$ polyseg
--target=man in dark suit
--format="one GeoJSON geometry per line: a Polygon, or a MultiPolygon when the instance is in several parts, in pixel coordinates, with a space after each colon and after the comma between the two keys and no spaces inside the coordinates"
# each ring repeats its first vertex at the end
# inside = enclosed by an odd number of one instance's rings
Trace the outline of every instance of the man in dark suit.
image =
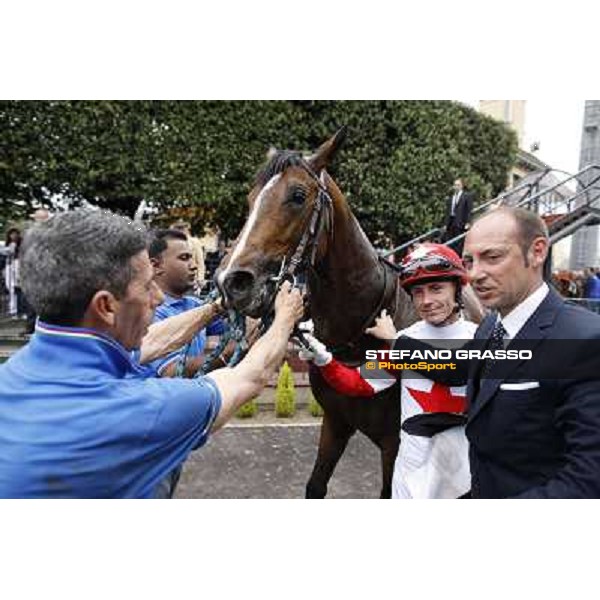
{"type": "MultiPolygon", "coordinates": [[[[453,194],[447,200],[445,223],[444,224],[445,230],[443,236],[443,241],[448,241],[461,234],[467,229],[472,213],[475,196],[473,192],[467,190],[462,179],[458,178],[454,181],[453,188],[453,194]]],[[[464,240],[461,240],[454,245],[458,253],[462,253],[464,240]]]]}
{"type": "Polygon", "coordinates": [[[502,208],[488,213],[474,223],[466,237],[463,257],[473,288],[485,307],[494,310],[478,327],[475,337],[489,349],[526,347],[533,351],[534,361],[487,362],[473,361],[469,364],[468,397],[470,403],[466,432],[469,439],[473,497],[488,498],[516,497],[523,498],[600,498],[600,317],[587,310],[566,304],[560,296],[543,281],[542,272],[549,245],[547,229],[541,218],[524,209],[502,208]]]}

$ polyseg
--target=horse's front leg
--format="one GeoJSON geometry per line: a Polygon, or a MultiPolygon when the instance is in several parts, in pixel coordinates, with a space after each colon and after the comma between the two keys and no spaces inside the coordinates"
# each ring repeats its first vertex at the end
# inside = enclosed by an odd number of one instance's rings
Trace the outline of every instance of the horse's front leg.
{"type": "Polygon", "coordinates": [[[392,495],[392,482],[395,463],[399,447],[400,439],[398,434],[391,434],[382,438],[379,444],[381,454],[382,476],[382,486],[380,498],[385,499],[390,499],[392,495]]]}
{"type": "Polygon", "coordinates": [[[314,467],[312,473],[306,486],[306,498],[311,499],[320,499],[326,497],[328,483],[338,462],[344,451],[350,438],[355,431],[355,429],[336,420],[335,426],[330,416],[325,411],[321,427],[318,451],[314,467]]]}

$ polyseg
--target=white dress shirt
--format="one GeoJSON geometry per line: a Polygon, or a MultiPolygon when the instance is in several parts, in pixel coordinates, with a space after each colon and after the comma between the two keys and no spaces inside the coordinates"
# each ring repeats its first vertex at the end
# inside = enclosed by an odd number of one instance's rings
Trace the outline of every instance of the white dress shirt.
{"type": "Polygon", "coordinates": [[[514,339],[519,332],[532,315],[537,309],[550,291],[548,286],[544,281],[538,288],[508,314],[503,318],[498,317],[508,334],[504,336],[504,340],[509,340],[514,339]]]}
{"type": "Polygon", "coordinates": [[[462,190],[455,193],[452,199],[451,208],[451,216],[454,216],[456,211],[456,207],[462,193],[462,190]]]}

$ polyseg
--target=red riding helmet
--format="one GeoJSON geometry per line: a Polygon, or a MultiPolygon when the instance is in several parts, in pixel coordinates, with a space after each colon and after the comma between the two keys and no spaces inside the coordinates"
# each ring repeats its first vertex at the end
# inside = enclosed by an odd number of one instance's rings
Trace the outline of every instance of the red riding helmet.
{"type": "Polygon", "coordinates": [[[465,268],[461,259],[454,250],[442,244],[424,243],[419,245],[404,258],[401,264],[402,270],[400,276],[401,284],[406,291],[415,284],[449,278],[457,278],[463,286],[470,282],[465,268]]]}

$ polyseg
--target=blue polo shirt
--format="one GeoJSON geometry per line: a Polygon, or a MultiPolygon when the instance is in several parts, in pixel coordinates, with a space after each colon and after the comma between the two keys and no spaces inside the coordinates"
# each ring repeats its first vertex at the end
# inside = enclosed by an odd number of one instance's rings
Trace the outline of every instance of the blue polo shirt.
{"type": "Polygon", "coordinates": [[[92,330],[52,326],[39,322],[30,343],[0,366],[0,498],[151,498],[158,483],[184,462],[190,452],[204,444],[221,405],[221,397],[215,383],[208,377],[197,379],[166,379],[148,378],[123,347],[112,339],[92,330]]]}
{"type": "MultiPolygon", "coordinates": [[[[174,297],[164,293],[165,298],[162,304],[157,307],[154,318],[154,323],[162,320],[205,305],[202,301],[193,296],[184,296],[180,298],[174,297]]],[[[191,341],[189,350],[187,354],[187,358],[194,358],[202,355],[206,344],[207,336],[224,334],[225,329],[224,322],[219,318],[215,318],[208,326],[197,333],[191,341]]],[[[186,347],[182,348],[145,365],[147,369],[155,374],[160,375],[166,367],[179,359],[186,347]]]]}

